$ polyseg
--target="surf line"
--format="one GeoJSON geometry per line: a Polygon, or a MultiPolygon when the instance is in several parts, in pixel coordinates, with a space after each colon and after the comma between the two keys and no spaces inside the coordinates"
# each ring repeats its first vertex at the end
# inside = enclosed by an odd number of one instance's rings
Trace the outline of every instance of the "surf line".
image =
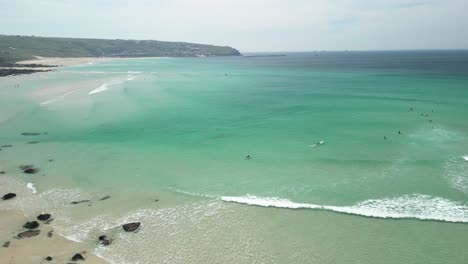
{"type": "Polygon", "coordinates": [[[118,85],[123,83],[127,81],[132,81],[136,79],[136,76],[132,75],[128,75],[126,79],[124,80],[113,80],[106,82],[97,88],[89,92],[89,95],[92,95],[103,92],[108,90],[110,86],[118,85]]]}
{"type": "Polygon", "coordinates": [[[62,100],[69,95],[75,92],[77,90],[73,90],[71,91],[66,93],[56,98],[51,99],[43,102],[39,104],[42,106],[46,105],[62,100]]]}
{"type": "Polygon", "coordinates": [[[413,219],[427,221],[432,221],[458,223],[468,223],[468,206],[442,198],[425,195],[406,195],[401,197],[378,199],[372,199],[348,206],[342,206],[322,205],[303,203],[297,203],[286,199],[276,198],[267,198],[249,195],[245,196],[221,196],[220,201],[263,207],[271,207],[289,209],[310,209],[330,211],[340,213],[373,218],[392,219],[413,219]]]}

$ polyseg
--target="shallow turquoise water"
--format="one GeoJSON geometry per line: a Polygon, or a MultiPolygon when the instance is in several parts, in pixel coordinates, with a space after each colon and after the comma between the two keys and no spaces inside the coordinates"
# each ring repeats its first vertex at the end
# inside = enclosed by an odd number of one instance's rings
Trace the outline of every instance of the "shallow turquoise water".
{"type": "MultiPolygon", "coordinates": [[[[61,69],[57,72],[0,79],[0,99],[2,106],[0,144],[14,144],[13,148],[4,148],[0,154],[0,167],[15,177],[34,183],[39,193],[61,188],[75,188],[92,195],[107,192],[128,202],[128,207],[115,204],[107,210],[116,211],[148,206],[141,197],[167,196],[169,200],[178,200],[173,195],[189,196],[181,199],[217,201],[216,206],[230,206],[255,223],[269,218],[270,212],[256,207],[246,209],[218,201],[283,208],[280,217],[270,223],[273,229],[290,217],[298,221],[298,228],[309,221],[328,218],[321,211],[333,211],[352,215],[332,214],[336,222],[358,222],[364,230],[366,224],[352,217],[404,218],[466,223],[468,219],[468,163],[463,158],[468,152],[468,52],[387,52],[292,54],[282,57],[267,57],[123,60],[61,69]],[[41,169],[40,175],[23,176],[16,166],[31,162],[41,169]],[[321,209],[319,215],[302,215],[287,208],[321,209]],[[48,133],[39,136],[26,137],[19,134],[27,131],[48,133]],[[33,139],[41,142],[37,144],[25,144],[33,139]]],[[[388,231],[403,227],[411,229],[428,223],[401,220],[401,224],[377,222],[376,226],[388,231]]],[[[308,237],[301,237],[300,229],[288,226],[288,232],[299,247],[314,242],[308,237]]],[[[442,223],[432,232],[467,232],[466,227],[442,223]]],[[[281,251],[281,247],[264,242],[256,242],[263,252],[281,251]]],[[[304,263],[298,255],[296,261],[286,252],[272,263],[291,262],[304,263]]],[[[234,228],[232,233],[255,228],[254,224],[247,224],[241,228],[234,228]]],[[[371,236],[362,235],[362,244],[371,245],[371,236]]],[[[225,216],[228,223],[235,223],[238,216],[225,216]]],[[[459,238],[456,250],[467,242],[459,238]]],[[[340,234],[326,239],[339,240],[340,234]]],[[[351,241],[360,234],[349,234],[351,241]]],[[[329,257],[321,263],[333,263],[329,257]]],[[[316,248],[316,255],[326,251],[316,248]]],[[[168,201],[167,209],[175,205],[168,201]]],[[[311,258],[308,251],[302,257],[311,258]]],[[[380,263],[392,263],[390,258],[380,263]]],[[[351,256],[351,248],[344,248],[351,256]]],[[[368,221],[393,221],[369,219],[368,221]]],[[[400,239],[410,239],[402,234],[400,239]]],[[[103,226],[93,227],[102,230],[103,226]]]]}

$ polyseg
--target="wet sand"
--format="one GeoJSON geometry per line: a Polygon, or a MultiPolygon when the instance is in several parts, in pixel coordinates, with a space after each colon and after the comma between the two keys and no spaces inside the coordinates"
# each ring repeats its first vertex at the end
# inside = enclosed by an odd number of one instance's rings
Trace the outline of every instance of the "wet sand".
{"type": "Polygon", "coordinates": [[[10,243],[8,247],[0,247],[0,263],[16,264],[31,263],[65,263],[74,262],[70,259],[77,253],[81,253],[85,259],[84,263],[95,264],[103,264],[107,262],[96,256],[90,253],[88,248],[83,244],[74,242],[66,239],[55,233],[53,233],[52,237],[48,237],[49,231],[53,231],[52,226],[39,221],[40,225],[38,229],[41,230],[40,234],[34,237],[20,239],[16,238],[19,233],[26,230],[22,226],[25,222],[37,219],[27,218],[20,212],[12,210],[0,210],[0,246],[9,241],[10,243]],[[52,257],[52,262],[44,259],[48,256],[52,257]]]}

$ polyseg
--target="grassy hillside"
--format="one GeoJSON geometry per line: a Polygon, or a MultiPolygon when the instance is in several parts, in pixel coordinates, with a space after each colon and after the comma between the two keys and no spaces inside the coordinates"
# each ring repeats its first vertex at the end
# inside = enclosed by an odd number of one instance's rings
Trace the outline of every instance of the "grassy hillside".
{"type": "Polygon", "coordinates": [[[31,59],[35,56],[52,57],[137,57],[160,56],[178,57],[209,56],[236,56],[241,55],[238,50],[225,46],[219,46],[179,42],[171,42],[148,40],[121,40],[91,39],[65,38],[31,37],[27,36],[14,36],[0,35],[0,65],[10,64],[20,60],[31,59]]]}

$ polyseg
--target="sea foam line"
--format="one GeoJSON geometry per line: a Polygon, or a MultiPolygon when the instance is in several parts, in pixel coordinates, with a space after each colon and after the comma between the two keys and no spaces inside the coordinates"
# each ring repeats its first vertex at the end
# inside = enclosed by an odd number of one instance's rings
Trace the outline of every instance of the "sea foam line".
{"type": "Polygon", "coordinates": [[[114,80],[107,82],[103,84],[97,88],[89,92],[89,95],[91,95],[103,92],[108,90],[110,86],[121,84],[125,82],[126,81],[131,81],[135,80],[136,76],[132,75],[128,75],[126,79],[124,80],[114,80]]]}
{"type": "Polygon", "coordinates": [[[379,199],[372,199],[361,202],[351,206],[338,206],[320,205],[305,203],[297,203],[286,199],[276,198],[265,198],[254,196],[223,196],[220,199],[226,202],[231,202],[255,206],[294,209],[314,209],[331,211],[341,213],[377,218],[402,219],[414,219],[440,221],[447,222],[468,223],[468,206],[461,203],[438,197],[434,197],[427,195],[414,194],[399,197],[379,199]]]}
{"type": "Polygon", "coordinates": [[[55,102],[58,101],[62,100],[69,95],[75,92],[75,90],[68,92],[58,97],[45,101],[39,104],[41,105],[41,106],[50,104],[55,102]]]}

